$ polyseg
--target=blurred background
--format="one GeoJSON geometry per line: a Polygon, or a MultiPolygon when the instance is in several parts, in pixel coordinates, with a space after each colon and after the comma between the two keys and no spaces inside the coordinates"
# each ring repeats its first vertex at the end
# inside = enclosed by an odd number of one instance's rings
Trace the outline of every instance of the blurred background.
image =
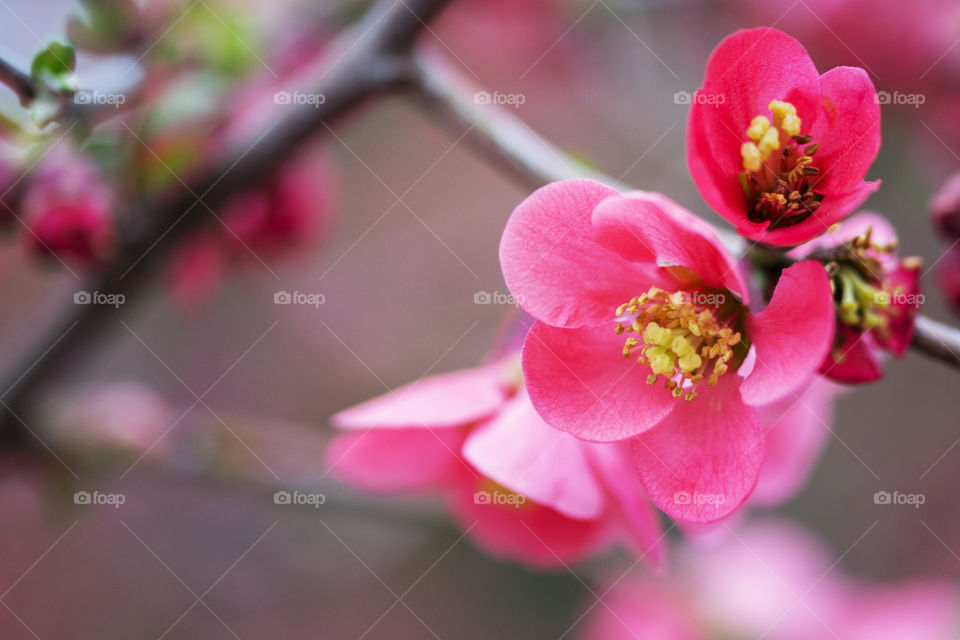
{"type": "MultiPolygon", "coordinates": [[[[557,638],[565,635],[590,599],[587,576],[625,560],[615,556],[556,575],[536,573],[489,558],[464,541],[432,501],[379,502],[356,494],[328,479],[321,459],[332,413],[426,375],[471,366],[483,358],[509,305],[474,303],[477,292],[506,292],[496,255],[503,224],[527,192],[426,115],[415,101],[398,95],[365,104],[314,144],[324,163],[327,201],[316,243],[238,260],[186,249],[121,313],[76,369],[63,374],[30,421],[45,444],[38,453],[4,452],[0,466],[0,638],[51,638],[557,638]],[[320,509],[273,504],[272,491],[283,487],[308,487],[329,497],[320,509]],[[121,506],[74,504],[75,491],[124,495],[121,506]],[[323,295],[320,306],[273,304],[280,291],[323,295]]],[[[868,177],[884,184],[865,206],[889,217],[899,230],[903,254],[921,255],[932,268],[944,248],[926,213],[934,192],[960,164],[960,118],[952,107],[960,97],[960,10],[952,3],[923,1],[864,12],[861,2],[546,0],[455,0],[419,42],[422,48],[447,59],[484,90],[524,97],[515,114],[539,134],[579,160],[636,187],[663,192],[716,223],[685,170],[685,121],[689,107],[679,95],[697,90],[708,54],[723,37],[738,28],[773,24],[803,41],[821,71],[839,64],[865,67],[881,91],[924,96],[924,103],[883,105],[883,148],[868,177]]],[[[840,396],[828,446],[805,490],[776,512],[801,522],[833,548],[840,570],[879,582],[919,576],[960,577],[960,512],[956,507],[960,430],[956,409],[957,372],[910,352],[901,362],[888,364],[885,380],[840,396]],[[924,493],[920,508],[875,505],[874,492],[924,493]]],[[[271,75],[293,39],[312,52],[361,13],[366,2],[199,2],[168,5],[156,48],[231,50],[247,84],[271,75]],[[223,43],[205,32],[221,22],[231,25],[223,43]],[[211,16],[175,20],[209,6],[211,16]]],[[[0,245],[3,270],[0,332],[15,343],[57,292],[75,292],[78,281],[56,261],[41,261],[12,238],[0,245]]],[[[0,52],[23,68],[50,39],[63,40],[73,2],[8,0],[0,5],[0,52]]],[[[84,88],[135,80],[145,60],[113,59],[82,53],[77,74],[84,88]]],[[[238,103],[191,95],[186,85],[162,95],[170,106],[213,117],[238,103]]],[[[925,272],[926,315],[955,322],[937,287],[934,271],[925,272]]],[[[186,156],[205,154],[190,147],[195,119],[176,115],[168,130],[186,137],[186,156]]],[[[3,113],[12,118],[19,108],[15,97],[4,91],[3,113]]],[[[222,83],[239,82],[223,71],[222,83]]]]}

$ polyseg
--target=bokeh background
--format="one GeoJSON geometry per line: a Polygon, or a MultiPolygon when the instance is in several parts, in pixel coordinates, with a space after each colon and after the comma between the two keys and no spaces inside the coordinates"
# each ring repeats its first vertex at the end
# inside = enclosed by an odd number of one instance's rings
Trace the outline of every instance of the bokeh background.
{"type": "MultiPolygon", "coordinates": [[[[3,454],[0,463],[0,638],[426,638],[562,638],[591,597],[584,583],[619,556],[555,575],[534,573],[488,558],[464,541],[431,500],[382,503],[353,493],[327,478],[321,459],[331,413],[430,373],[471,366],[484,356],[509,306],[474,304],[475,292],[505,292],[496,255],[503,224],[527,192],[403,96],[366,104],[319,143],[330,155],[338,193],[335,227],[318,247],[232,272],[210,300],[186,309],[172,303],[162,276],[124,312],[77,370],[65,372],[38,412],[37,432],[49,435],[50,455],[3,454]],[[106,455],[70,441],[69,426],[108,420],[166,431],[164,460],[106,455]],[[328,504],[317,509],[273,505],[272,487],[306,487],[328,494],[328,504]],[[74,490],[123,492],[127,502],[119,509],[72,504],[74,490]],[[323,293],[320,308],[272,304],[278,290],[323,293]]],[[[879,89],[929,96],[923,105],[884,105],[883,148],[868,177],[884,183],[866,206],[890,217],[900,231],[902,250],[935,264],[942,248],[927,218],[928,200],[950,172],[960,167],[960,120],[948,107],[960,90],[960,15],[943,3],[914,2],[903,13],[852,20],[839,2],[556,1],[455,0],[420,43],[486,89],[525,97],[515,114],[556,146],[632,186],[665,192],[691,210],[717,222],[697,193],[685,167],[685,105],[674,95],[697,90],[708,54],[734,29],[771,23],[803,40],[821,70],[841,64],[867,67],[879,89]]],[[[777,512],[802,522],[835,549],[839,570],[877,581],[925,575],[960,578],[960,516],[956,495],[960,446],[956,372],[910,352],[901,362],[889,363],[885,380],[840,396],[828,447],[805,490],[777,512]],[[882,490],[925,494],[921,508],[874,505],[873,493],[882,490]]],[[[16,243],[3,243],[0,333],[15,342],[53,293],[76,287],[62,269],[30,260],[16,243]]],[[[23,65],[48,39],[62,37],[71,2],[6,0],[0,4],[0,50],[23,65]]],[[[331,6],[241,2],[216,7],[263,23],[282,10],[318,17],[331,6]]],[[[951,321],[931,271],[924,276],[927,315],[951,321]]],[[[84,57],[78,72],[85,84],[110,80],[111,69],[84,57]]],[[[364,3],[341,3],[328,30],[364,3]]],[[[5,95],[4,110],[17,108],[5,95]]]]}

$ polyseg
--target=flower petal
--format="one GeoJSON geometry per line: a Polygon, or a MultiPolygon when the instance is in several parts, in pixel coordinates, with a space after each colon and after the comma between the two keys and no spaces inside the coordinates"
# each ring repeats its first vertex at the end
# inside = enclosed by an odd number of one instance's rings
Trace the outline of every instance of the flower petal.
{"type": "Polygon", "coordinates": [[[680,520],[696,522],[711,522],[729,515],[748,497],[756,482],[764,454],[763,433],[758,421],[756,410],[740,401],[737,376],[728,374],[720,377],[717,386],[704,388],[692,402],[679,402],[677,408],[656,427],[631,440],[635,466],[645,487],[655,504],[669,515],[680,520]]]}
{"type": "Polygon", "coordinates": [[[405,386],[335,414],[331,419],[332,424],[343,429],[392,428],[398,429],[415,428],[439,428],[460,426],[487,417],[499,409],[507,398],[505,383],[507,374],[501,362],[489,365],[431,376],[405,386]]]}
{"type": "Polygon", "coordinates": [[[879,352],[872,333],[862,333],[852,327],[838,323],[835,345],[822,364],[819,370],[820,374],[832,380],[852,384],[872,382],[881,379],[883,375],[879,352]]]}
{"type": "Polygon", "coordinates": [[[572,329],[560,329],[538,321],[530,331],[524,344],[523,357],[524,376],[531,399],[537,411],[549,425],[584,440],[602,442],[622,440],[638,434],[658,423],[676,406],[677,402],[662,385],[648,386],[646,382],[650,369],[622,356],[623,337],[615,334],[613,324],[572,329]]]}
{"type": "Polygon", "coordinates": [[[529,501],[517,506],[476,501],[475,491],[486,490],[482,484],[474,483],[461,486],[452,498],[451,511],[475,543],[492,554],[542,569],[560,568],[579,561],[592,551],[607,545],[611,539],[611,530],[603,522],[570,518],[551,508],[529,501]]]}
{"type": "Polygon", "coordinates": [[[605,198],[620,195],[616,190],[591,180],[570,180],[551,184],[537,190],[519,205],[508,220],[500,245],[500,260],[506,284],[518,303],[533,316],[555,326],[571,327],[587,325],[610,319],[615,308],[636,294],[634,283],[647,281],[653,276],[649,267],[631,263],[597,244],[590,216],[595,206],[605,198]]]}
{"type": "Polygon", "coordinates": [[[812,260],[794,264],[783,271],[770,302],[762,312],[747,317],[747,334],[755,350],[756,358],[755,366],[742,383],[741,391],[745,403],[756,405],[773,402],[800,388],[819,367],[828,353],[832,343],[835,323],[834,303],[827,274],[822,264],[812,260]]]}
{"type": "Polygon", "coordinates": [[[760,420],[765,432],[765,454],[758,482],[751,498],[754,503],[767,505],[776,504],[788,499],[801,488],[817,461],[829,437],[833,414],[834,399],[838,392],[838,387],[816,376],[799,398],[787,397],[775,403],[758,408],[760,420]]]}
{"type": "Polygon", "coordinates": [[[521,391],[498,416],[474,430],[466,440],[463,450],[464,457],[482,473],[507,488],[540,504],[551,507],[572,518],[590,519],[599,517],[606,505],[604,491],[586,456],[587,444],[546,424],[535,411],[525,391],[521,391]]]}
{"type": "Polygon", "coordinates": [[[325,451],[325,464],[331,475],[361,490],[376,492],[414,491],[446,488],[453,477],[470,472],[458,455],[465,436],[462,430],[393,429],[341,434],[330,442],[325,451]]]}
{"type": "Polygon", "coordinates": [[[629,260],[657,265],[674,265],[689,268],[708,286],[716,288],[729,288],[746,301],[748,293],[737,262],[724,246],[711,226],[665,196],[650,192],[636,191],[625,195],[609,198],[600,203],[593,211],[593,222],[599,243],[629,260]]]}

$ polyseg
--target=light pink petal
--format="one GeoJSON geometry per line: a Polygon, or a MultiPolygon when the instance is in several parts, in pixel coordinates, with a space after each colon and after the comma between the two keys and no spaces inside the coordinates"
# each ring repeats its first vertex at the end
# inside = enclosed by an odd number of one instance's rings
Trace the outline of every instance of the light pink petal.
{"type": "Polygon", "coordinates": [[[903,638],[921,638],[925,640],[951,640],[958,637],[960,626],[957,610],[957,589],[952,585],[943,581],[927,580],[914,580],[888,586],[858,589],[846,609],[844,619],[837,627],[844,640],[899,640],[903,638]]]}
{"type": "Polygon", "coordinates": [[[394,429],[454,427],[471,423],[489,416],[499,409],[506,400],[505,371],[501,362],[490,365],[431,376],[335,414],[331,419],[332,424],[343,429],[390,428],[394,429]]]}
{"type": "MultiPolygon", "coordinates": [[[[709,287],[730,289],[746,300],[748,293],[737,263],[708,224],[664,196],[655,193],[636,191],[625,195],[606,199],[593,210],[593,221],[599,243],[629,260],[660,265],[675,265],[690,268],[709,287]]],[[[646,289],[633,294],[644,293],[646,289]]]]}
{"type": "Polygon", "coordinates": [[[708,640],[716,637],[696,621],[697,615],[688,593],[661,576],[646,576],[639,578],[632,575],[625,578],[618,574],[610,581],[611,585],[597,591],[604,596],[601,604],[592,606],[584,621],[584,634],[576,636],[587,640],[708,640]]]}
{"type": "Polygon", "coordinates": [[[895,229],[886,217],[874,212],[864,211],[855,214],[838,224],[834,230],[819,236],[808,242],[791,250],[788,254],[793,260],[802,260],[809,256],[812,251],[819,248],[824,248],[828,249],[837,247],[857,236],[865,233],[868,229],[872,230],[871,238],[876,244],[886,245],[897,241],[897,234],[895,229]]]}
{"type": "Polygon", "coordinates": [[[770,302],[762,312],[747,317],[747,335],[756,353],[756,363],[750,374],[744,380],[740,389],[745,403],[756,405],[773,402],[799,389],[821,365],[832,344],[835,321],[834,304],[828,276],[822,264],[812,260],[794,264],[783,271],[770,302]]]}
{"type": "Polygon", "coordinates": [[[655,504],[669,515],[679,520],[695,522],[711,522],[727,516],[740,506],[753,489],[764,455],[763,435],[755,409],[741,402],[737,387],[739,380],[734,374],[721,375],[717,386],[703,388],[692,402],[678,401],[677,408],[656,427],[631,440],[634,463],[644,485],[655,504]]]}
{"type": "Polygon", "coordinates": [[[625,543],[638,558],[656,566],[662,566],[666,559],[666,537],[658,515],[633,467],[628,443],[592,443],[586,444],[598,474],[602,477],[614,504],[612,515],[619,523],[625,543]]]}
{"type": "Polygon", "coordinates": [[[638,434],[660,422],[677,404],[671,394],[662,384],[648,386],[646,382],[650,369],[631,358],[622,357],[623,336],[615,335],[613,321],[606,325],[571,329],[552,327],[542,322],[536,323],[527,336],[523,350],[524,377],[534,407],[549,425],[584,440],[602,442],[622,440],[638,434]]]}
{"type": "Polygon", "coordinates": [[[649,267],[632,263],[607,250],[596,242],[591,217],[594,207],[605,198],[620,195],[616,190],[591,180],[569,180],[548,185],[533,193],[516,208],[507,223],[500,245],[500,261],[507,286],[520,305],[532,315],[549,324],[567,327],[583,326],[611,319],[616,308],[637,294],[635,290],[656,277],[649,267]]]}
{"type": "Polygon", "coordinates": [[[460,475],[470,473],[458,454],[465,435],[462,430],[445,429],[434,431],[423,429],[398,429],[394,430],[374,430],[337,436],[328,445],[325,454],[325,464],[331,475],[358,489],[375,492],[395,492],[444,489],[460,475]]]}
{"type": "Polygon", "coordinates": [[[819,377],[815,377],[798,398],[789,396],[775,403],[758,408],[761,424],[765,432],[765,454],[758,482],[751,498],[754,503],[766,505],[777,504],[790,498],[803,486],[829,439],[833,416],[834,401],[838,388],[819,377]]]}
{"type": "Polygon", "coordinates": [[[521,391],[498,416],[474,430],[467,439],[463,449],[463,456],[483,474],[511,490],[545,506],[551,507],[572,518],[587,519],[598,518],[607,506],[604,491],[586,456],[586,444],[570,435],[551,428],[537,414],[525,391],[521,391]]]}
{"type": "Polygon", "coordinates": [[[557,511],[529,500],[518,506],[477,501],[476,491],[490,492],[490,488],[481,483],[465,484],[452,500],[451,508],[454,516],[476,544],[494,555],[525,564],[540,569],[560,569],[580,561],[592,552],[602,550],[611,541],[611,530],[601,521],[569,518],[557,511]]]}

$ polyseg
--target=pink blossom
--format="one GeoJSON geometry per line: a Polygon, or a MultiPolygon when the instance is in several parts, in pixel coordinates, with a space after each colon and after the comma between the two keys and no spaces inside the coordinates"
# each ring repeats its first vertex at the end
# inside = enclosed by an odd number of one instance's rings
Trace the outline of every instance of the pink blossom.
{"type": "Polygon", "coordinates": [[[960,246],[954,244],[946,250],[936,264],[938,284],[944,297],[955,313],[960,313],[960,246]]]}
{"type": "Polygon", "coordinates": [[[880,184],[863,180],[881,145],[880,112],[873,84],[864,69],[840,66],[820,75],[800,42],[773,28],[738,31],[721,42],[708,60],[703,86],[689,111],[688,162],[694,181],[704,199],[745,237],[777,245],[796,245],[816,237],[854,211],[880,184]]]}
{"type": "Polygon", "coordinates": [[[934,228],[939,234],[950,241],[960,238],[960,171],[954,173],[950,177],[938,191],[931,202],[931,212],[934,228]]]}
{"type": "Polygon", "coordinates": [[[534,407],[549,425],[584,440],[598,442],[630,440],[636,469],[655,504],[675,518],[697,522],[714,521],[732,512],[752,491],[764,457],[763,433],[756,408],[801,391],[826,356],[833,336],[834,315],[828,277],[821,263],[804,261],[785,269],[767,307],[759,312],[750,311],[747,286],[737,264],[708,225],[662,195],[645,192],[621,193],[588,179],[554,183],[535,192],[516,208],[507,224],[499,251],[506,284],[525,310],[538,319],[522,348],[524,376],[534,407]]]}
{"type": "Polygon", "coordinates": [[[27,228],[22,235],[30,251],[88,263],[102,261],[111,251],[115,236],[115,219],[109,189],[94,162],[75,148],[64,143],[49,150],[31,174],[22,199],[22,219],[27,228]]]}
{"type": "Polygon", "coordinates": [[[834,565],[836,557],[804,531],[785,523],[759,522],[711,547],[687,549],[670,576],[662,574],[627,577],[614,583],[600,605],[592,608],[579,636],[585,640],[719,640],[723,638],[768,638],[772,640],[808,640],[812,638],[841,638],[845,640],[899,640],[905,638],[944,640],[957,637],[956,589],[942,582],[929,579],[917,579],[879,585],[844,575],[834,565]]]}
{"type": "Polygon", "coordinates": [[[659,522],[632,471],[625,446],[589,444],[550,428],[536,414],[522,385],[518,355],[514,353],[477,368],[428,377],[335,415],[332,423],[348,432],[333,439],[325,457],[332,474],[362,490],[381,492],[441,492],[455,517],[476,543],[493,554],[538,567],[555,567],[575,562],[618,541],[627,544],[636,554],[656,563],[661,558],[659,522]]]}
{"type": "Polygon", "coordinates": [[[923,299],[919,286],[921,260],[914,257],[898,259],[896,255],[897,233],[886,219],[876,213],[862,212],[843,222],[829,233],[791,251],[791,256],[799,260],[825,252],[824,259],[832,264],[837,314],[837,328],[833,347],[820,369],[822,374],[837,381],[852,383],[873,381],[881,378],[883,373],[879,356],[881,350],[889,351],[898,357],[903,355],[912,340],[915,319],[923,299]]]}

